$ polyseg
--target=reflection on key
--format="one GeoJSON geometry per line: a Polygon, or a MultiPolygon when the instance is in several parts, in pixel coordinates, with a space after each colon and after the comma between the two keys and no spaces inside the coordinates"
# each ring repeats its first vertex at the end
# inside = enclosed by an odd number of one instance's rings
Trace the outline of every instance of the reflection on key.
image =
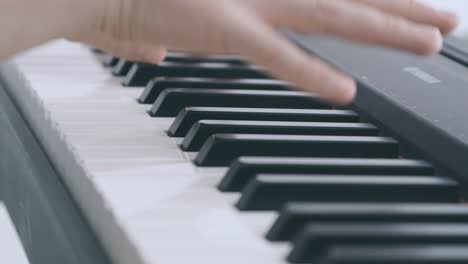
{"type": "Polygon", "coordinates": [[[259,79],[270,78],[264,71],[257,67],[240,65],[234,65],[223,63],[211,63],[191,64],[187,64],[167,62],[163,62],[157,65],[138,63],[133,65],[122,84],[128,86],[146,86],[150,80],[157,77],[186,77],[209,78],[218,78],[235,79],[246,78],[259,79]]]}
{"type": "MultiPolygon", "coordinates": [[[[288,260],[294,263],[298,263],[313,262],[326,255],[328,250],[334,245],[367,246],[380,246],[390,248],[394,246],[402,246],[406,245],[411,246],[419,245],[419,246],[436,244],[453,246],[460,245],[468,245],[468,224],[398,224],[390,223],[388,224],[311,224],[306,227],[295,242],[294,249],[289,256],[288,260]]],[[[391,259],[391,254],[386,256],[391,259]]]]}
{"type": "Polygon", "coordinates": [[[383,137],[332,136],[311,136],[289,135],[268,135],[236,134],[215,134],[208,139],[202,147],[195,160],[196,164],[202,166],[224,166],[228,165],[237,158],[241,156],[278,156],[301,157],[353,157],[394,158],[398,155],[398,144],[394,139],[383,137]]]}
{"type": "Polygon", "coordinates": [[[269,121],[282,121],[305,122],[345,122],[349,123],[359,121],[359,117],[357,113],[347,110],[313,109],[296,109],[274,108],[249,108],[209,107],[186,107],[177,115],[175,120],[170,127],[167,134],[172,137],[184,137],[191,127],[199,120],[246,120],[269,121]]]}
{"type": "Polygon", "coordinates": [[[165,117],[175,117],[183,108],[197,106],[206,107],[247,107],[270,108],[323,109],[330,109],[331,105],[323,102],[309,94],[301,92],[285,91],[269,91],[247,90],[208,89],[172,88],[163,91],[152,106],[149,112],[150,116],[165,117]]]}
{"type": "Polygon", "coordinates": [[[456,203],[459,199],[460,187],[455,181],[445,178],[430,176],[377,176],[371,175],[367,176],[333,175],[294,175],[272,174],[259,174],[249,182],[243,191],[237,207],[242,210],[278,210],[288,202],[380,202],[384,203],[393,202],[421,203],[450,202],[456,203]]]}
{"type": "Polygon", "coordinates": [[[155,102],[160,93],[166,89],[173,88],[188,88],[211,89],[234,89],[257,90],[288,90],[288,85],[286,82],[267,79],[219,79],[197,78],[153,78],[146,86],[144,91],[139,98],[138,101],[143,104],[151,104],[155,102]]]}
{"type": "Polygon", "coordinates": [[[347,202],[341,203],[292,203],[286,204],[279,213],[280,215],[266,235],[267,238],[272,241],[278,241],[293,240],[306,224],[311,223],[384,223],[465,223],[468,221],[468,207],[456,204],[413,204],[397,203],[381,204],[373,202],[365,203],[351,203],[347,202]]]}
{"type": "Polygon", "coordinates": [[[308,135],[329,135],[352,136],[377,136],[379,132],[377,128],[371,124],[361,123],[321,123],[299,122],[285,122],[263,121],[240,121],[218,120],[202,120],[197,122],[187,134],[181,145],[181,149],[188,151],[198,151],[205,141],[211,136],[215,134],[226,133],[251,134],[308,135]]]}
{"type": "Polygon", "coordinates": [[[293,174],[319,174],[364,175],[433,175],[434,171],[433,167],[427,162],[418,160],[388,159],[379,159],[371,158],[367,159],[347,158],[302,158],[280,157],[241,157],[233,162],[218,187],[221,191],[233,192],[231,191],[241,191],[250,180],[257,174],[280,174],[284,173],[293,174]]]}

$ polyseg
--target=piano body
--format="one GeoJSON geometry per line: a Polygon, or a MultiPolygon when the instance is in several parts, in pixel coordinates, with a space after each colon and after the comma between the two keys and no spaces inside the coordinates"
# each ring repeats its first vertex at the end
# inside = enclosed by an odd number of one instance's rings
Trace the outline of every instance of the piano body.
{"type": "Polygon", "coordinates": [[[183,263],[328,263],[332,264],[403,263],[468,263],[468,208],[461,203],[468,192],[468,131],[466,115],[468,92],[468,54],[455,39],[448,39],[443,53],[426,59],[373,47],[363,47],[324,38],[308,38],[289,33],[289,37],[299,45],[355,77],[360,86],[356,104],[349,108],[339,109],[302,92],[290,91],[287,84],[270,78],[260,69],[232,56],[195,57],[174,52],[159,66],[130,62],[92,51],[86,47],[60,40],[26,53],[0,67],[1,181],[0,197],[9,208],[31,263],[120,263],[124,264],[183,263]]]}

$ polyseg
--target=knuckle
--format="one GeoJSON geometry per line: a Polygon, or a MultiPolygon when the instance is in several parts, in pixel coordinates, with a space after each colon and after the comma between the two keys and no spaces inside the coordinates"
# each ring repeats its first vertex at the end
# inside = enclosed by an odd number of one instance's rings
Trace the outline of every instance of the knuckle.
{"type": "Polygon", "coordinates": [[[338,15],[339,11],[338,9],[338,5],[336,5],[334,1],[320,0],[315,0],[314,3],[314,8],[319,12],[317,13],[329,16],[334,16],[338,15]]]}
{"type": "Polygon", "coordinates": [[[377,16],[376,14],[377,17],[373,20],[380,21],[380,23],[375,23],[375,30],[374,34],[378,35],[387,36],[393,38],[396,34],[400,34],[404,32],[405,30],[405,24],[403,20],[393,16],[387,15],[381,15],[377,16]]]}
{"type": "Polygon", "coordinates": [[[323,0],[315,0],[312,6],[314,10],[313,14],[315,16],[313,20],[317,23],[314,26],[316,31],[325,33],[329,33],[334,31],[338,23],[337,23],[343,16],[343,9],[345,4],[333,1],[323,0]]]}

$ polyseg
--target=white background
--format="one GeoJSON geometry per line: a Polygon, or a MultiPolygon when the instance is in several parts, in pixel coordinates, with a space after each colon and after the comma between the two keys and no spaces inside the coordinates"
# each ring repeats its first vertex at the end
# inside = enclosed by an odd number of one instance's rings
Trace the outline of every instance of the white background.
{"type": "Polygon", "coordinates": [[[19,238],[16,233],[15,229],[6,209],[0,200],[0,241],[1,263],[10,264],[27,264],[29,263],[26,256],[25,252],[24,252],[19,238]]]}
{"type": "Polygon", "coordinates": [[[451,10],[457,12],[460,16],[462,20],[461,26],[460,27],[457,31],[457,33],[463,33],[464,35],[468,35],[468,0],[423,0],[423,1],[432,5],[436,7],[439,7],[451,10]]]}

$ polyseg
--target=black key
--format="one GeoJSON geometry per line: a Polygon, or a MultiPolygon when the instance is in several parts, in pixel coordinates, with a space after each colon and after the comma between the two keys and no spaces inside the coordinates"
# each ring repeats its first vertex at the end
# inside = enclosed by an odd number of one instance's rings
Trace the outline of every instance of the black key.
{"type": "Polygon", "coordinates": [[[105,55],[103,61],[103,65],[106,67],[114,67],[118,63],[119,59],[118,57],[108,54],[109,55],[105,55]]]}
{"type": "Polygon", "coordinates": [[[329,123],[307,122],[290,122],[268,121],[241,121],[219,120],[201,120],[196,123],[188,133],[181,144],[181,149],[187,151],[198,151],[206,140],[211,136],[215,134],[226,133],[249,134],[267,134],[290,135],[324,135],[355,136],[378,136],[379,130],[373,125],[365,123],[329,123]]]}
{"type": "MultiPolygon", "coordinates": [[[[333,245],[366,246],[380,246],[389,248],[405,245],[412,246],[417,245],[421,246],[435,244],[451,246],[452,245],[459,245],[468,246],[468,224],[394,224],[390,223],[387,224],[310,224],[303,230],[296,241],[293,249],[288,258],[289,262],[298,263],[313,262],[322,256],[326,256],[327,252],[333,245]]],[[[386,256],[391,259],[391,254],[386,256]]]]}
{"type": "Polygon", "coordinates": [[[195,160],[196,164],[202,166],[224,166],[228,165],[237,158],[241,156],[269,156],[292,157],[354,157],[395,158],[398,154],[398,145],[396,141],[390,138],[382,137],[364,137],[342,136],[311,136],[289,135],[265,135],[235,134],[215,134],[207,140],[202,147],[195,160]]]}
{"type": "Polygon", "coordinates": [[[123,76],[127,75],[131,67],[133,66],[134,62],[123,59],[120,59],[117,64],[116,64],[112,70],[112,74],[115,76],[123,76]]]}
{"type": "Polygon", "coordinates": [[[143,104],[153,104],[163,90],[170,88],[192,88],[215,89],[228,89],[273,90],[288,90],[288,85],[286,82],[269,79],[241,79],[237,80],[227,79],[214,79],[192,78],[154,78],[149,82],[144,91],[137,101],[143,104]]]}
{"type": "Polygon", "coordinates": [[[247,120],[270,121],[283,121],[306,122],[356,122],[360,120],[358,114],[352,111],[344,110],[300,109],[259,108],[230,108],[224,107],[220,108],[214,107],[187,107],[180,112],[171,126],[168,131],[169,136],[183,137],[196,122],[200,120],[247,120]]]}
{"type": "Polygon", "coordinates": [[[221,78],[234,79],[249,78],[258,79],[271,78],[259,68],[252,66],[215,63],[187,64],[164,62],[158,65],[146,64],[139,63],[133,65],[122,84],[128,86],[146,86],[150,80],[157,77],[186,77],[209,78],[221,78]]]}
{"type": "Polygon", "coordinates": [[[309,223],[381,223],[387,222],[400,223],[468,223],[468,207],[463,205],[447,204],[388,204],[366,203],[289,203],[280,211],[280,215],[275,222],[265,237],[272,241],[279,241],[292,240],[305,225],[309,223]]]}
{"type": "Polygon", "coordinates": [[[190,64],[190,63],[194,64],[199,63],[217,63],[234,64],[241,65],[245,63],[241,58],[237,56],[225,55],[215,55],[203,56],[185,53],[179,52],[168,52],[165,58],[164,57],[164,62],[170,62],[190,64]]]}
{"type": "Polygon", "coordinates": [[[103,51],[96,48],[91,48],[92,52],[98,55],[104,54],[104,52],[103,51]]]}
{"type": "Polygon", "coordinates": [[[441,54],[463,65],[468,67],[468,49],[466,49],[466,43],[454,37],[447,37],[444,42],[444,46],[441,52],[441,54]]]}
{"type": "Polygon", "coordinates": [[[434,244],[426,245],[403,245],[381,246],[370,245],[364,246],[345,245],[331,246],[326,256],[321,263],[346,264],[464,264],[468,263],[468,245],[446,245],[434,244]]]}
{"type": "Polygon", "coordinates": [[[429,163],[417,160],[389,159],[353,159],[331,158],[299,158],[277,157],[241,157],[232,163],[228,171],[218,186],[220,190],[229,192],[236,191],[241,191],[249,181],[257,174],[273,173],[304,174],[338,174],[361,175],[431,175],[434,173],[433,168],[429,163]]]}
{"type": "Polygon", "coordinates": [[[459,202],[459,185],[451,179],[432,176],[361,176],[339,175],[297,175],[259,174],[247,184],[237,205],[240,210],[278,210],[288,202],[377,202],[381,203],[398,202],[414,203],[419,202],[423,203],[442,202],[459,202]]]}
{"type": "Polygon", "coordinates": [[[164,117],[175,117],[180,111],[186,107],[194,106],[225,107],[248,107],[271,108],[308,108],[312,109],[325,108],[330,108],[332,107],[307,93],[290,91],[269,91],[247,90],[208,89],[176,88],[171,88],[163,91],[157,99],[149,112],[150,116],[164,117]]]}

